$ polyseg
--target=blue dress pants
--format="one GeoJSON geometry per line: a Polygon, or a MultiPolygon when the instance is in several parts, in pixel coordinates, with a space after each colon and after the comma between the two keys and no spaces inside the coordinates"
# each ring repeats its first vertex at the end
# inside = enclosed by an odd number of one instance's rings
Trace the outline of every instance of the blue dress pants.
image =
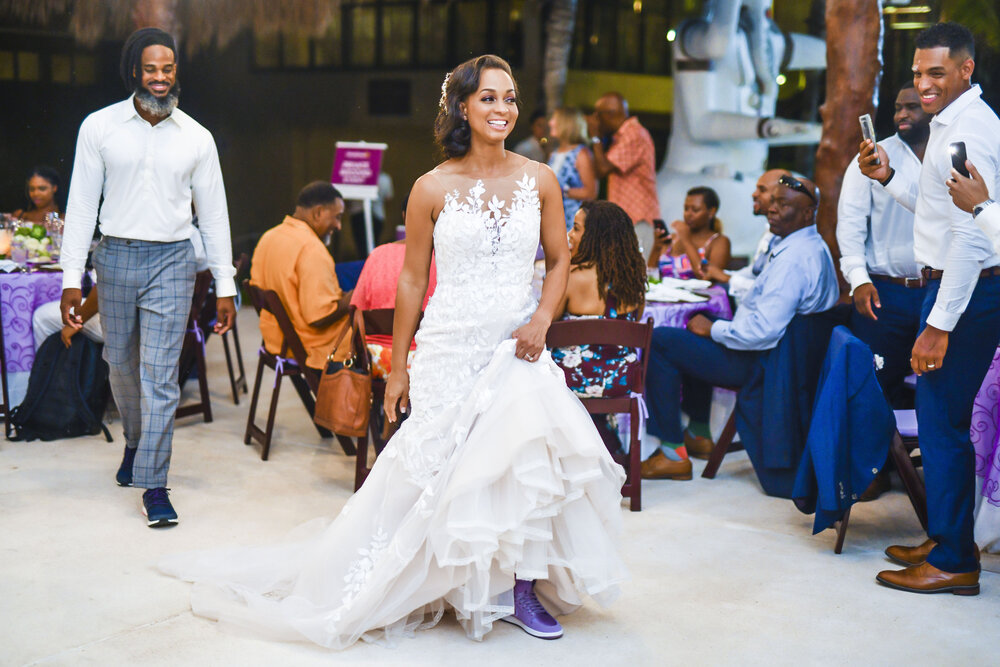
{"type": "MultiPolygon", "coordinates": [[[[917,412],[919,436],[927,495],[928,535],[938,543],[927,558],[928,563],[941,570],[953,573],[971,572],[979,568],[974,553],[975,457],[970,438],[970,426],[974,399],[988,370],[1000,337],[1000,275],[980,278],[963,315],[949,337],[948,348],[941,368],[920,376],[917,385],[917,412]]],[[[940,279],[929,282],[921,316],[922,330],[937,297],[940,279]]]]}
{"type": "Polygon", "coordinates": [[[667,443],[679,443],[684,440],[680,421],[682,385],[686,391],[691,382],[699,382],[706,386],[741,386],[748,381],[761,352],[731,350],[709,338],[702,337],[683,329],[671,327],[659,327],[654,329],[646,387],[646,400],[649,412],[646,431],[667,443]]]}
{"type": "Polygon", "coordinates": [[[911,288],[874,278],[873,283],[878,292],[882,308],[874,310],[879,320],[873,321],[852,308],[850,326],[853,333],[871,348],[873,353],[883,358],[884,362],[882,369],[876,371],[877,378],[887,399],[895,409],[913,407],[905,402],[904,379],[912,373],[909,359],[914,342],[921,328],[921,315],[927,288],[911,288]]]}

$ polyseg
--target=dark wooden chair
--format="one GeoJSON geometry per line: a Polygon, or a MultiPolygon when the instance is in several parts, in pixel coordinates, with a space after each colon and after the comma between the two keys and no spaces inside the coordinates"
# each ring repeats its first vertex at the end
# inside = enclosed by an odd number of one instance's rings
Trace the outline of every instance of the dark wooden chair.
{"type": "MultiPolygon", "coordinates": [[[[921,456],[914,453],[919,447],[916,415],[914,410],[894,410],[897,426],[890,443],[889,454],[903,483],[907,495],[922,527],[926,531],[928,526],[926,490],[923,480],[916,469],[921,466],[921,456]]],[[[836,554],[841,554],[849,523],[852,506],[836,524],[836,540],[834,550],[836,554]]]]}
{"type": "MultiPolygon", "coordinates": [[[[637,349],[641,359],[641,369],[628,388],[629,395],[613,398],[580,398],[590,415],[603,415],[628,413],[630,417],[630,445],[628,455],[622,456],[609,446],[613,456],[626,469],[627,477],[620,493],[630,499],[630,510],[641,511],[640,417],[639,396],[644,393],[653,328],[652,318],[643,323],[601,318],[599,319],[571,320],[555,322],[549,328],[545,344],[550,348],[587,344],[594,345],[618,345],[637,349]]],[[[602,432],[606,445],[612,445],[602,432]]]]}
{"type": "MultiPolygon", "coordinates": [[[[244,286],[258,315],[264,310],[275,317],[283,336],[279,354],[269,353],[262,342],[258,355],[258,364],[244,439],[245,444],[250,445],[254,439],[262,444],[261,459],[268,460],[280,389],[284,376],[290,379],[309,415],[311,421],[315,413],[315,400],[320,374],[306,367],[307,353],[277,293],[271,290],[264,290],[245,281],[244,286]],[[264,366],[275,370],[275,380],[265,429],[259,428],[254,422],[260,392],[264,366]]],[[[346,455],[354,455],[356,451],[354,444],[349,437],[337,435],[338,440],[346,455]]],[[[314,424],[321,436],[327,438],[335,436],[331,432],[314,424]]]]}
{"type": "Polygon", "coordinates": [[[201,323],[213,278],[210,271],[206,270],[196,274],[195,285],[191,308],[179,360],[179,382],[182,389],[192,371],[196,369],[199,389],[199,401],[179,406],[176,411],[176,419],[198,414],[203,415],[205,423],[213,421],[210,396],[207,380],[207,369],[205,351],[205,341],[209,331],[204,328],[201,323]]]}
{"type": "MultiPolygon", "coordinates": [[[[372,469],[369,465],[369,443],[373,444],[374,458],[380,454],[394,428],[390,427],[385,420],[384,405],[385,379],[372,377],[372,399],[368,433],[357,439],[357,447],[355,481],[355,492],[361,487],[372,469]]],[[[371,369],[371,360],[367,346],[358,334],[361,329],[357,324],[360,319],[366,335],[392,336],[394,309],[355,310],[352,306],[352,318],[355,322],[355,331],[354,347],[361,367],[371,369]]]]}
{"type": "MultiPolygon", "coordinates": [[[[247,394],[249,390],[245,371],[236,318],[230,330],[220,336],[223,345],[232,395],[234,404],[238,405],[240,392],[247,394]],[[231,354],[229,341],[232,337],[234,350],[231,354]],[[237,366],[234,369],[234,358],[237,366]]],[[[238,285],[249,275],[250,258],[246,253],[242,253],[234,263],[236,270],[235,278],[238,285]]]]}
{"type": "MultiPolygon", "coordinates": [[[[733,441],[737,432],[736,427],[736,411],[735,406],[729,417],[719,438],[712,450],[707,463],[702,473],[702,478],[710,479],[714,479],[726,454],[733,449],[733,441]]],[[[719,387],[734,392],[739,392],[739,387],[719,387]]]]}

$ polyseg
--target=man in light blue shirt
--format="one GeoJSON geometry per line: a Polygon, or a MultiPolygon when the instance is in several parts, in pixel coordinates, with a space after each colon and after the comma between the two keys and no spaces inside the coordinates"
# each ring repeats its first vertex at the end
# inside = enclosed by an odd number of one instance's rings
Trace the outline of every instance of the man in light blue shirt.
{"type": "MultiPolygon", "coordinates": [[[[913,407],[905,403],[904,380],[911,372],[909,359],[911,350],[919,331],[921,310],[927,287],[914,256],[914,214],[897,202],[876,182],[863,175],[855,158],[845,169],[838,206],[836,235],[841,254],[840,268],[850,287],[855,309],[851,314],[850,327],[853,333],[884,359],[884,364],[876,372],[879,383],[888,400],[897,408],[913,407]]],[[[922,110],[919,96],[911,81],[907,82],[897,93],[893,118],[897,133],[879,142],[895,168],[908,180],[918,177],[929,134],[930,115],[922,110]]]]}
{"type": "Polygon", "coordinates": [[[646,396],[650,414],[646,431],[679,453],[681,461],[673,461],[659,449],[643,463],[643,478],[690,479],[691,465],[684,449],[680,417],[680,397],[682,384],[701,382],[716,386],[740,387],[748,381],[761,353],[776,346],[795,315],[818,313],[832,308],[838,300],[839,290],[835,268],[828,248],[815,227],[815,217],[819,196],[816,187],[805,179],[783,176],[778,180],[767,215],[770,230],[779,240],[774,244],[762,270],[731,321],[711,321],[703,315],[695,315],[684,329],[661,327],[654,329],[646,396]]]}

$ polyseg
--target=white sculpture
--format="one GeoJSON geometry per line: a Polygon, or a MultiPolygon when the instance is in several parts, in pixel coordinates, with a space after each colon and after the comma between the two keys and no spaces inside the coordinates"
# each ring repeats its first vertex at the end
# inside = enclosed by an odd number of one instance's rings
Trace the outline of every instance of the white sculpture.
{"type": "Polygon", "coordinates": [[[755,181],[764,170],[769,144],[818,144],[821,132],[821,124],[774,117],[778,92],[777,78],[781,70],[825,69],[825,41],[808,35],[781,33],[770,15],[771,0],[707,0],[704,17],[681,24],[673,41],[674,110],[673,123],[666,160],[658,175],[658,191],[663,217],[669,221],[681,216],[685,191],[701,184],[717,190],[722,203],[719,215],[732,242],[734,255],[751,255],[763,230],[759,218],[755,222],[749,202],[755,181]]]}

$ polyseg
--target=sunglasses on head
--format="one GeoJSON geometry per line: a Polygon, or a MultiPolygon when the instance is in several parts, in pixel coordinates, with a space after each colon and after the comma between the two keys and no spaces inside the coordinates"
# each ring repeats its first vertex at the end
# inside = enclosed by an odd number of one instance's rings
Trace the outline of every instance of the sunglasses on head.
{"type": "Polygon", "coordinates": [[[778,180],[779,184],[794,190],[807,196],[816,204],[816,197],[809,187],[791,176],[783,175],[778,180]]]}

